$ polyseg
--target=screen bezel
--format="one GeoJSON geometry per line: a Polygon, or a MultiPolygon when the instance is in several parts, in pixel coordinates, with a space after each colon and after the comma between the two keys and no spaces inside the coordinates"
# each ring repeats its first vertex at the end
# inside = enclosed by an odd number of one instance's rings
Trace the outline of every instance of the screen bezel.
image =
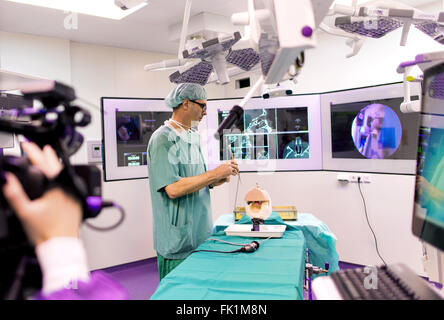
{"type": "MultiPolygon", "coordinates": [[[[241,172],[262,172],[287,171],[322,170],[322,146],[320,109],[320,94],[305,94],[303,95],[295,95],[266,99],[259,97],[255,97],[249,100],[243,110],[263,108],[268,109],[307,107],[308,119],[310,157],[306,159],[286,159],[264,160],[237,160],[241,172]]],[[[239,105],[242,99],[216,99],[207,101],[207,106],[208,158],[208,169],[211,170],[223,163],[220,159],[219,141],[214,136],[218,127],[218,111],[229,110],[235,105],[239,105]]]]}
{"type": "MultiPolygon", "coordinates": [[[[368,87],[344,90],[321,94],[322,141],[323,170],[357,172],[381,173],[400,174],[415,174],[415,170],[416,160],[394,159],[360,159],[338,158],[333,158],[332,150],[331,121],[331,105],[341,104],[382,99],[399,98],[404,96],[404,86],[402,82],[394,83],[368,87]]],[[[421,96],[421,85],[418,83],[411,83],[411,96],[421,96]]]]}
{"type": "Polygon", "coordinates": [[[117,103],[119,111],[128,112],[164,111],[172,113],[172,109],[165,106],[163,98],[136,98],[114,97],[101,97],[101,104],[102,132],[103,158],[104,182],[123,180],[142,179],[148,178],[148,172],[147,165],[128,167],[117,166],[117,150],[116,127],[116,121],[115,112],[117,103]]]}
{"type": "MultiPolygon", "coordinates": [[[[444,229],[436,224],[424,218],[424,216],[420,214],[420,205],[416,203],[416,199],[417,189],[415,183],[415,198],[413,211],[412,224],[412,230],[413,234],[421,239],[426,242],[439,249],[444,251],[444,229]]],[[[444,73],[444,63],[425,70],[423,83],[427,83],[428,78],[440,73],[444,73]]],[[[422,101],[424,102],[426,92],[426,88],[422,88],[422,101]]],[[[420,111],[422,124],[422,116],[430,114],[420,111]]],[[[420,154],[418,151],[417,158],[417,164],[420,154]]],[[[416,172],[417,176],[419,175],[419,172],[416,172]]],[[[421,142],[419,139],[418,144],[421,142]]],[[[441,114],[444,114],[442,111],[441,114]]]]}

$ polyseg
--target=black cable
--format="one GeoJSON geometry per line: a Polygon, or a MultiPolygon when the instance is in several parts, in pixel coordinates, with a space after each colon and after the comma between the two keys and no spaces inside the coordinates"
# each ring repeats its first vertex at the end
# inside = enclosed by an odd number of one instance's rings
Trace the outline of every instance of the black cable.
{"type": "Polygon", "coordinates": [[[358,179],[358,188],[360,192],[361,197],[363,201],[365,214],[367,222],[368,225],[373,235],[375,243],[377,253],[379,257],[385,265],[387,265],[385,261],[382,257],[380,253],[378,248],[378,244],[376,236],[373,230],[369,221],[365,200],[360,186],[361,182],[361,178],[359,176],[358,179]]]}
{"type": "Polygon", "coordinates": [[[234,253],[241,252],[241,251],[239,248],[238,250],[230,251],[231,252],[226,252],[214,250],[195,250],[190,253],[199,252],[209,252],[224,253],[234,253]]]}
{"type": "MultiPolygon", "coordinates": [[[[248,253],[250,252],[254,252],[258,249],[260,245],[259,242],[255,241],[254,241],[250,243],[242,246],[242,248],[232,251],[227,252],[223,251],[213,250],[204,250],[206,249],[199,250],[195,250],[190,253],[199,252],[207,252],[226,253],[233,253],[244,252],[248,253]]],[[[237,244],[232,244],[235,245],[239,245],[237,244]]]]}
{"type": "Polygon", "coordinates": [[[120,219],[113,225],[109,227],[98,227],[91,224],[86,219],[84,222],[85,225],[92,229],[96,231],[108,231],[112,230],[116,228],[122,224],[125,218],[125,212],[122,207],[115,203],[107,201],[103,201],[102,206],[102,208],[111,207],[117,208],[120,211],[121,215],[120,219]]]}

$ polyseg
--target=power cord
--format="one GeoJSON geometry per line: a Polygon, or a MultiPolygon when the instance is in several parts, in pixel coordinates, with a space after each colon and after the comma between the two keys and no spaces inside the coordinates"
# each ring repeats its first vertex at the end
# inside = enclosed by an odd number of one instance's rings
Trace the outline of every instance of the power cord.
{"type": "MultiPolygon", "coordinates": [[[[251,243],[244,245],[239,249],[232,251],[224,252],[226,251],[208,250],[203,250],[205,249],[199,250],[195,250],[190,253],[199,252],[207,252],[226,253],[230,253],[247,252],[247,253],[256,251],[259,247],[259,242],[255,241],[252,241],[251,243]]],[[[237,245],[239,244],[234,244],[237,245]]]]}
{"type": "Polygon", "coordinates": [[[208,241],[213,240],[211,241],[216,241],[232,245],[241,246],[242,248],[233,251],[229,251],[207,250],[204,249],[200,250],[195,250],[190,253],[199,252],[207,252],[226,253],[230,253],[247,252],[247,253],[256,251],[259,247],[261,243],[265,241],[270,239],[272,237],[269,237],[261,241],[252,241],[251,243],[243,244],[239,244],[226,241],[218,239],[211,238],[206,241],[208,241]]]}
{"type": "Polygon", "coordinates": [[[120,218],[114,225],[107,227],[98,227],[93,225],[87,220],[84,221],[84,224],[90,228],[96,231],[100,231],[103,232],[112,230],[116,228],[122,224],[125,218],[125,212],[123,208],[119,205],[116,203],[109,201],[103,201],[101,205],[102,205],[102,208],[113,207],[119,210],[121,214],[120,218]]]}
{"type": "Polygon", "coordinates": [[[385,265],[387,265],[385,261],[382,257],[380,253],[378,248],[378,244],[376,236],[370,224],[367,212],[366,203],[360,186],[361,182],[361,178],[359,176],[358,179],[358,187],[361,197],[363,201],[365,214],[367,222],[368,225],[373,235],[374,241],[375,241],[376,251],[379,257],[385,265]]]}

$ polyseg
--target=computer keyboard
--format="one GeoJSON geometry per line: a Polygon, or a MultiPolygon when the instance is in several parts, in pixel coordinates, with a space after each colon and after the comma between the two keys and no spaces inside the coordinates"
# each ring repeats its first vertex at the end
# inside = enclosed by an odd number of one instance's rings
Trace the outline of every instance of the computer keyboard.
{"type": "Polygon", "coordinates": [[[417,275],[403,264],[393,264],[395,265],[375,267],[373,271],[362,268],[344,270],[332,273],[330,277],[340,294],[344,300],[441,300],[442,298],[428,283],[417,275]],[[376,281],[370,282],[368,277],[372,277],[376,281]]]}

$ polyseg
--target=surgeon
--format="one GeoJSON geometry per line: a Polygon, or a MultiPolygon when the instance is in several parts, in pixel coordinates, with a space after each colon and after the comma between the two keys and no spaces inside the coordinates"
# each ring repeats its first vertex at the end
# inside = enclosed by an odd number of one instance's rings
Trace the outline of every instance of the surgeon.
{"type": "Polygon", "coordinates": [[[200,145],[199,134],[196,127],[206,114],[206,103],[207,95],[205,89],[201,85],[190,83],[182,83],[172,90],[165,100],[166,106],[173,109],[172,117],[156,130],[151,137],[147,150],[148,169],[153,215],[153,229],[154,247],[157,253],[159,276],[160,280],[182,262],[187,256],[210,236],[212,231],[212,216],[209,189],[230,181],[230,176],[236,176],[239,171],[238,164],[233,160],[222,164],[213,170],[207,171],[200,145]]]}

